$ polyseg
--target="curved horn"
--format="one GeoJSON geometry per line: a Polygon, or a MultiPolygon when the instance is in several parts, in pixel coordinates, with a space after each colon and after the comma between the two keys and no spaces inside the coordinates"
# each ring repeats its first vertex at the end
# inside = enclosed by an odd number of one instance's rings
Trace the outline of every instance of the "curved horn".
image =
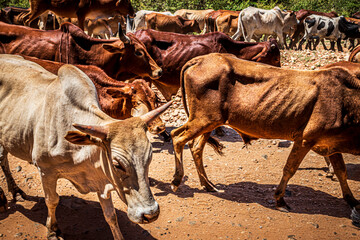
{"type": "Polygon", "coordinates": [[[169,101],[169,102],[163,105],[158,108],[151,111],[139,117],[148,124],[151,122],[163,112],[173,103],[173,101],[169,101]]]}
{"type": "Polygon", "coordinates": [[[73,124],[74,127],[82,132],[99,138],[103,140],[106,139],[108,132],[108,131],[107,127],[102,126],[86,125],[77,124],[73,124]]]}
{"type": "Polygon", "coordinates": [[[123,44],[126,44],[130,43],[130,39],[124,34],[122,30],[121,23],[119,21],[118,25],[118,27],[119,39],[123,42],[125,43],[123,44]]]}

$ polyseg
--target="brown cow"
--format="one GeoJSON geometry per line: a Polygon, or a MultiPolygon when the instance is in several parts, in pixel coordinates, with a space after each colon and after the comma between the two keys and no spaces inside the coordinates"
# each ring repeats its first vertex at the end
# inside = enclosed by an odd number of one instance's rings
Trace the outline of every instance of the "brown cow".
{"type": "MultiPolygon", "coordinates": [[[[96,88],[101,109],[112,118],[119,119],[124,119],[143,115],[157,107],[158,100],[155,94],[146,81],[142,79],[138,79],[130,83],[121,82],[107,76],[105,72],[96,66],[90,65],[74,65],[86,74],[93,82],[96,88]]],[[[49,61],[27,56],[22,56],[27,60],[37,63],[48,71],[56,75],[57,75],[60,67],[64,65],[64,63],[49,61]]],[[[165,130],[165,126],[160,118],[156,118],[153,122],[149,124],[149,131],[153,134],[159,134],[165,130]]]]}
{"type": "Polygon", "coordinates": [[[202,161],[203,150],[212,130],[217,127],[225,124],[230,126],[244,137],[244,142],[248,143],[250,139],[264,138],[269,139],[285,139],[294,141],[294,145],[285,165],[281,181],[275,192],[276,208],[287,212],[289,208],[284,199],[285,190],[288,182],[295,173],[306,154],[311,150],[323,156],[328,156],[333,165],[341,186],[344,198],[353,210],[354,218],[359,217],[360,204],[354,197],[347,183],[347,177],[346,168],[341,153],[360,154],[360,130],[359,126],[360,118],[360,81],[343,68],[332,68],[328,70],[306,71],[283,69],[259,63],[239,59],[230,54],[213,53],[195,58],[190,61],[182,68],[182,93],[184,108],[188,111],[189,119],[187,123],[171,132],[173,141],[176,164],[176,169],[172,186],[175,191],[181,182],[184,175],[182,153],[184,146],[188,141],[201,183],[208,191],[216,191],[215,187],[207,178],[202,161]]]}
{"type": "Polygon", "coordinates": [[[94,19],[100,17],[105,17],[112,16],[117,14],[124,15],[128,14],[132,16],[134,15],[134,10],[131,4],[130,0],[64,0],[60,1],[54,0],[30,0],[30,13],[26,17],[26,23],[29,24],[38,16],[42,14],[44,11],[49,10],[60,16],[72,18],[78,17],[79,27],[84,30],[84,24],[85,18],[90,18],[94,19]]]}
{"type": "Polygon", "coordinates": [[[161,32],[153,30],[140,30],[135,33],[136,37],[143,42],[151,56],[155,59],[156,63],[163,68],[163,76],[153,82],[167,100],[170,100],[172,95],[176,94],[180,86],[180,73],[181,69],[186,62],[197,56],[203,55],[215,52],[228,53],[234,54],[240,58],[270,64],[276,66],[280,66],[280,53],[275,40],[261,43],[248,43],[235,41],[223,33],[218,32],[201,35],[187,35],[161,32]]]}
{"type": "Polygon", "coordinates": [[[360,45],[358,46],[355,48],[354,48],[349,57],[348,61],[351,62],[360,63],[360,45]]]}
{"type": "Polygon", "coordinates": [[[93,65],[97,66],[104,70],[107,75],[118,80],[126,80],[140,76],[145,77],[156,78],[160,77],[162,70],[155,62],[148,53],[144,45],[132,34],[125,35],[120,34],[120,39],[111,39],[107,40],[103,39],[94,39],[85,34],[81,29],[74,25],[69,23],[64,23],[59,30],[49,31],[44,31],[21,26],[11,25],[0,22],[0,42],[4,52],[10,54],[21,54],[36,57],[42,59],[72,64],[93,65]]]}
{"type": "Polygon", "coordinates": [[[85,22],[84,30],[87,31],[87,34],[92,37],[104,39],[108,39],[113,36],[113,32],[107,20],[107,19],[102,18],[100,19],[86,19],[85,22]]]}
{"type": "Polygon", "coordinates": [[[221,14],[226,13],[235,14],[239,15],[240,11],[224,10],[217,10],[209,13],[205,16],[205,20],[204,33],[213,32],[217,31],[216,22],[217,16],[218,18],[221,14]]]}
{"type": "Polygon", "coordinates": [[[223,12],[225,13],[221,13],[216,19],[215,22],[217,30],[226,34],[229,36],[233,36],[237,30],[238,26],[238,19],[239,13],[235,12],[236,13],[230,12],[223,12]]]}
{"type": "MultiPolygon", "coordinates": [[[[299,21],[295,28],[294,32],[290,38],[290,43],[289,47],[290,49],[294,48],[303,36],[305,32],[305,28],[304,23],[305,18],[309,16],[314,14],[315,15],[324,16],[332,18],[338,17],[337,13],[333,11],[329,13],[320,12],[309,10],[302,9],[296,12],[295,11],[296,17],[299,21]]],[[[325,44],[323,40],[322,43],[324,47],[324,49],[328,49],[327,48],[325,44]]],[[[310,44],[309,47],[311,48],[310,44]]]]}
{"type": "Polygon", "coordinates": [[[181,33],[183,34],[196,32],[197,33],[201,33],[198,22],[194,20],[185,19],[180,16],[170,16],[162,14],[156,13],[145,14],[145,23],[146,29],[152,29],[160,31],[168,32],[181,33]]]}

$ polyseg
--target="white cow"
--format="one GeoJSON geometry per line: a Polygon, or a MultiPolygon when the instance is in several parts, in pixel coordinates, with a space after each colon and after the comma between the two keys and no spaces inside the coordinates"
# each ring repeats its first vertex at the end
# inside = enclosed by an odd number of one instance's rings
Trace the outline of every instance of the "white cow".
{"type": "MultiPolygon", "coordinates": [[[[7,153],[36,165],[40,173],[48,212],[46,224],[48,231],[48,239],[57,239],[59,232],[55,215],[55,210],[59,201],[59,197],[55,190],[58,178],[65,178],[72,182],[79,192],[83,194],[96,191],[106,220],[110,226],[114,239],[123,239],[118,224],[110,193],[115,190],[128,207],[127,213],[130,220],[137,223],[146,223],[156,220],[159,214],[159,207],[153,196],[149,187],[148,170],[152,155],[151,144],[146,136],[147,124],[169,106],[169,103],[138,118],[132,118],[124,120],[117,120],[110,117],[100,110],[95,87],[89,78],[77,68],[71,65],[65,65],[60,68],[57,76],[47,71],[39,65],[33,62],[24,60],[21,56],[0,55],[0,162],[8,182],[9,190],[15,195],[20,194],[26,197],[15,183],[8,166],[7,153]]],[[[6,200],[0,198],[0,208],[7,209],[6,200]]]]}
{"type": "Polygon", "coordinates": [[[287,12],[283,12],[278,6],[270,10],[266,10],[253,7],[249,7],[239,12],[238,27],[237,32],[231,38],[237,40],[239,37],[244,36],[245,40],[249,42],[252,39],[253,35],[262,36],[263,34],[268,35],[276,35],[279,39],[279,46],[283,49],[285,39],[284,38],[284,32],[288,32],[290,28],[296,25],[298,20],[297,20],[295,15],[293,11],[287,12]]]}
{"type": "Polygon", "coordinates": [[[145,22],[145,16],[148,14],[153,13],[157,13],[166,15],[171,16],[175,16],[170,12],[159,12],[147,10],[141,10],[137,12],[136,13],[134,19],[130,20],[129,16],[128,18],[127,16],[126,33],[131,32],[133,33],[141,29],[146,29],[145,22]]]}

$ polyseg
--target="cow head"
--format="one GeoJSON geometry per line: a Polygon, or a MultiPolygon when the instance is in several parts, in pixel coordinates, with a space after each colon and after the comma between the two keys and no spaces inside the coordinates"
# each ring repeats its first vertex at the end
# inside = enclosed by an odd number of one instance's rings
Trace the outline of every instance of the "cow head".
{"type": "MultiPolygon", "coordinates": [[[[105,109],[112,109],[107,114],[114,118],[121,119],[127,118],[131,116],[134,117],[139,117],[155,109],[159,101],[156,95],[149,85],[146,81],[141,79],[138,79],[131,83],[130,83],[123,87],[110,87],[106,89],[106,95],[111,96],[111,100],[107,104],[112,106],[105,107],[105,109]],[[119,112],[119,109],[124,109],[122,110],[126,112],[119,112]],[[131,112],[129,111],[131,108],[131,112]]],[[[165,126],[160,117],[156,117],[149,125],[149,131],[153,134],[159,134],[165,130],[165,126]]]]}
{"type": "Polygon", "coordinates": [[[293,28],[297,27],[296,26],[299,22],[297,18],[296,19],[296,15],[295,12],[291,11],[287,11],[284,16],[284,30],[285,32],[289,32],[289,29],[293,28]]]}
{"type": "Polygon", "coordinates": [[[119,80],[126,80],[133,79],[139,76],[143,78],[148,77],[155,79],[159,78],[162,74],[162,70],[156,63],[147,51],[145,46],[140,40],[136,38],[134,34],[130,33],[126,35],[122,32],[121,27],[119,27],[119,35],[120,41],[115,41],[112,43],[102,45],[104,49],[111,53],[120,54],[121,62],[120,66],[114,66],[119,69],[115,76],[110,76],[119,80]]]}
{"type": "Polygon", "coordinates": [[[82,145],[97,145],[103,149],[100,159],[101,168],[111,184],[106,185],[105,193],[100,196],[106,198],[110,197],[110,190],[116,190],[122,200],[127,204],[128,208],[127,214],[130,220],[136,223],[148,223],[157,219],[160,211],[158,204],[154,199],[149,186],[148,173],[152,155],[152,150],[151,143],[147,137],[146,133],[147,125],[157,117],[170,106],[170,102],[138,118],[131,118],[124,120],[114,120],[104,125],[90,126],[86,125],[74,124],[74,127],[80,131],[69,131],[65,137],[71,143],[82,145]]]}
{"type": "Polygon", "coordinates": [[[130,0],[118,0],[116,4],[117,10],[121,15],[126,15],[128,14],[133,17],[135,13],[130,0]]]}

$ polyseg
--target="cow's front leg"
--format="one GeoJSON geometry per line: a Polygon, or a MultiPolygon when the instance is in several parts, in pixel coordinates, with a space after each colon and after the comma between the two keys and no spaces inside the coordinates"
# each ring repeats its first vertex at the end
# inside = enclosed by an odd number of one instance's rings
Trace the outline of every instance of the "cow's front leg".
{"type": "Polygon", "coordinates": [[[109,198],[110,199],[104,199],[101,197],[101,193],[97,193],[98,195],[99,201],[101,205],[105,219],[109,225],[113,235],[114,239],[117,240],[124,239],[122,235],[118,224],[117,217],[113,204],[111,194],[109,198]]]}
{"type": "Polygon", "coordinates": [[[343,159],[342,154],[335,154],[330,156],[329,155],[329,159],[332,165],[333,165],[334,171],[339,181],[341,187],[344,200],[348,203],[349,206],[353,209],[351,217],[353,221],[359,224],[360,216],[360,205],[359,201],[355,199],[348,185],[347,180],[347,173],[346,166],[343,159]]]}
{"type": "Polygon", "coordinates": [[[47,235],[47,239],[52,240],[62,239],[59,235],[62,233],[58,227],[55,214],[56,208],[59,202],[59,197],[56,191],[57,180],[58,178],[56,174],[51,174],[44,172],[40,172],[43,188],[45,196],[45,202],[47,206],[48,210],[48,214],[46,224],[48,231],[47,235]]]}
{"type": "Polygon", "coordinates": [[[287,184],[291,177],[294,175],[303,159],[310,149],[311,148],[307,146],[303,148],[302,143],[301,141],[295,141],[292,149],[288,158],[285,166],[283,170],[283,175],[280,183],[275,192],[276,205],[276,209],[281,210],[279,211],[289,212],[287,211],[291,209],[290,208],[286,203],[284,199],[285,192],[287,184]]]}
{"type": "MultiPolygon", "coordinates": [[[[20,201],[20,202],[24,201],[27,197],[25,193],[18,187],[13,178],[9,167],[8,159],[7,157],[8,153],[0,144],[0,164],[3,171],[5,175],[8,187],[8,191],[12,193],[14,202],[15,201],[20,201]]],[[[0,204],[0,209],[1,207],[1,202],[0,204]]]]}

